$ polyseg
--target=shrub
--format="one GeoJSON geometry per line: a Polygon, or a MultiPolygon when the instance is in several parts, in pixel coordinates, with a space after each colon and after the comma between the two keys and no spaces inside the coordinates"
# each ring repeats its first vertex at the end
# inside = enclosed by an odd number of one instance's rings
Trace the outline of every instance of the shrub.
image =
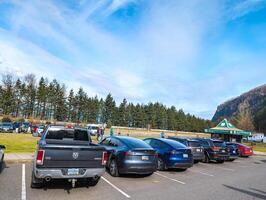
{"type": "Polygon", "coordinates": [[[3,117],[2,120],[2,122],[12,122],[12,120],[8,117],[3,117]]]}

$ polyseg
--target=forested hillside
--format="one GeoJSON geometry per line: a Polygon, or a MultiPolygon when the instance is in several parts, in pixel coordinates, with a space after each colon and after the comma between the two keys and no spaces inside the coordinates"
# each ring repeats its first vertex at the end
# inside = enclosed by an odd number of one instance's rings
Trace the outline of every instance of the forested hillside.
{"type": "Polygon", "coordinates": [[[261,86],[253,89],[237,97],[222,104],[218,106],[215,114],[212,120],[216,122],[225,117],[230,119],[238,125],[238,123],[240,128],[253,131],[264,132],[266,133],[266,84],[261,86]]]}
{"type": "Polygon", "coordinates": [[[200,131],[211,126],[211,122],[207,120],[201,119],[189,114],[185,114],[182,109],[178,109],[173,106],[167,107],[159,102],[144,104],[133,104],[124,99],[118,105],[110,93],[104,98],[95,97],[89,97],[81,86],[76,93],[71,89],[67,92],[66,86],[55,79],[50,81],[44,77],[37,80],[33,73],[21,78],[16,78],[9,75],[2,76],[2,81],[0,87],[0,107],[2,114],[9,115],[20,118],[36,118],[44,120],[51,120],[92,123],[95,123],[97,119],[108,124],[108,126],[114,125],[119,126],[127,126],[134,127],[166,129],[172,130],[195,131],[200,131]]]}

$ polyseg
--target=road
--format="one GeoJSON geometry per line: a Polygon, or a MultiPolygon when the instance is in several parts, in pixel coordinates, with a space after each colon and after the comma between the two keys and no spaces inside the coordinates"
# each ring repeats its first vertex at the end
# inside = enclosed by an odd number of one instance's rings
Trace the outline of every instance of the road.
{"type": "Polygon", "coordinates": [[[66,181],[54,181],[50,183],[43,189],[30,189],[31,169],[31,164],[11,164],[7,165],[0,175],[0,200],[32,200],[41,199],[50,200],[54,199],[61,200],[76,199],[81,200],[85,199],[102,200],[120,200],[129,199],[144,200],[148,199],[155,200],[174,200],[178,199],[187,200],[195,199],[200,200],[237,200],[266,199],[266,156],[254,156],[250,158],[240,158],[233,162],[227,162],[223,164],[209,163],[211,164],[200,163],[191,168],[186,171],[179,171],[173,170],[171,171],[157,172],[151,176],[147,177],[128,176],[116,178],[112,177],[106,172],[104,176],[95,187],[88,187],[83,183],[78,184],[77,188],[71,188],[71,184],[66,181]]]}

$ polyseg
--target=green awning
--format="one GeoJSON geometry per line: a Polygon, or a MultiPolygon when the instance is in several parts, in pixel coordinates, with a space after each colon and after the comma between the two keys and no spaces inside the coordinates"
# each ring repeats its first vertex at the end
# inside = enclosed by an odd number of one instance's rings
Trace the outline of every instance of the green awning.
{"type": "Polygon", "coordinates": [[[243,130],[237,128],[233,125],[226,119],[225,119],[221,121],[216,127],[203,130],[207,133],[214,134],[220,134],[237,135],[248,136],[252,135],[252,132],[247,131],[243,131],[243,130]]]}

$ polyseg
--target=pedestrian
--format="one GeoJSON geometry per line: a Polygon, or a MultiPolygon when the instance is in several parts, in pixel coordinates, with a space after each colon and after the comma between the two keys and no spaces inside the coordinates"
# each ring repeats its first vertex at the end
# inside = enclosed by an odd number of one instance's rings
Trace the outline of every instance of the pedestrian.
{"type": "Polygon", "coordinates": [[[104,135],[105,129],[103,125],[102,129],[101,138],[102,141],[104,137],[104,135]]]}
{"type": "Polygon", "coordinates": [[[165,133],[163,132],[161,132],[161,138],[165,138],[165,133]]]}
{"type": "Polygon", "coordinates": [[[97,134],[96,132],[97,136],[97,141],[99,141],[100,135],[100,127],[98,125],[97,130],[97,134]]]}

